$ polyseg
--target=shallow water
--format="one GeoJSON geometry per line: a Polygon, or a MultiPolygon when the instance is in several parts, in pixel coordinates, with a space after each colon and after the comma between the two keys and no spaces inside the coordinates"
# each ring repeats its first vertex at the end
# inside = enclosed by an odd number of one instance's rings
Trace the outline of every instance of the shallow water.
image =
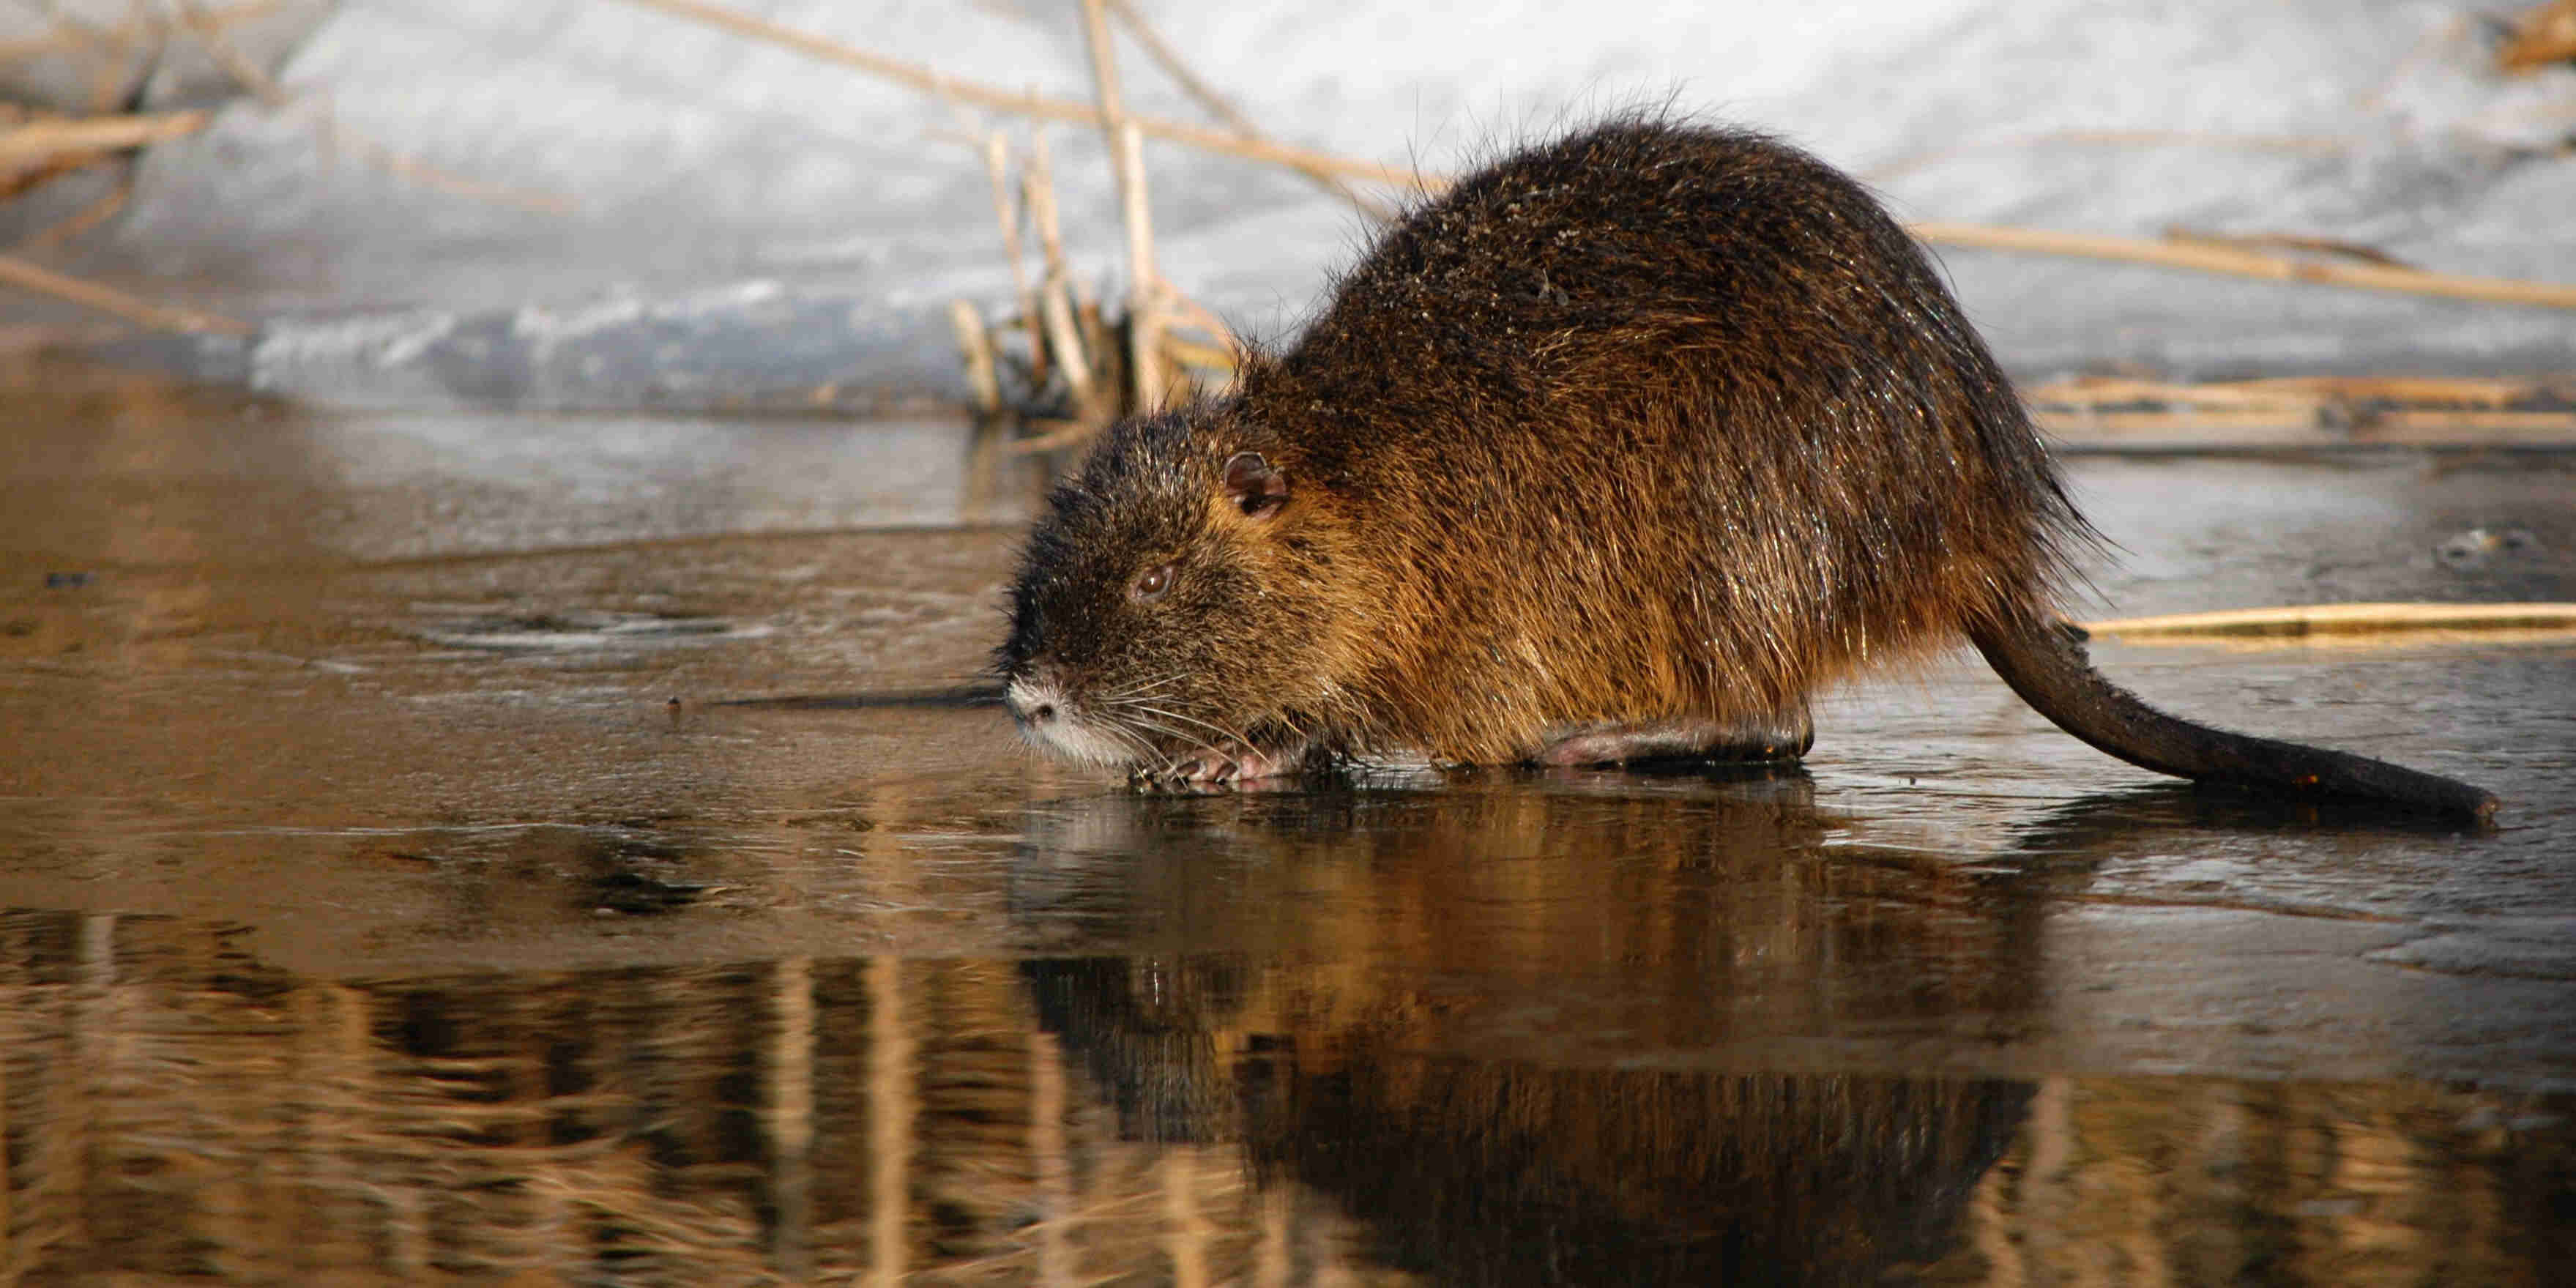
{"type": "MultiPolygon", "coordinates": [[[[238,398],[34,389],[11,401],[0,548],[0,1052],[8,1173],[5,1274],[28,1283],[213,1275],[249,1283],[526,1276],[528,1282],[1713,1282],[2549,1282],[2576,1254],[2576,644],[2543,638],[2351,650],[2098,647],[2104,668],[2166,706],[2468,777],[2508,799],[2502,828],[2482,835],[2193,794],[2082,749],[1962,660],[1833,697],[1804,769],[1760,774],[1397,773],[1310,794],[1148,796],[1026,757],[997,711],[938,697],[980,666],[1029,479],[974,470],[956,425],[438,416],[334,418],[238,398]]],[[[2080,459],[2078,496],[2120,549],[2096,574],[2104,609],[2124,615],[2332,599],[2576,599],[2576,461],[2559,455],[2080,459]]]]}

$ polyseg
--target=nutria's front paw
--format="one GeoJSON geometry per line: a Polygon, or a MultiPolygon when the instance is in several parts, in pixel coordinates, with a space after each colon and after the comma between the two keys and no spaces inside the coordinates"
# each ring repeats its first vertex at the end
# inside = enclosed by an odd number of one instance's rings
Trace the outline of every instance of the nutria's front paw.
{"type": "Polygon", "coordinates": [[[1131,774],[1131,783],[1143,790],[1210,791],[1233,789],[1262,790],[1285,784],[1297,774],[1305,761],[1302,749],[1283,754],[1243,748],[1226,749],[1202,748],[1177,758],[1162,768],[1139,768],[1131,774]]]}

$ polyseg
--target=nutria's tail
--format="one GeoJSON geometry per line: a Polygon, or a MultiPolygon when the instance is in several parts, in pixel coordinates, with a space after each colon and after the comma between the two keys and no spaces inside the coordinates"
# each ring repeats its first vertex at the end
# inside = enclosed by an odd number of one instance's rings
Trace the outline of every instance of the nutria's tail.
{"type": "Polygon", "coordinates": [[[2081,629],[2068,623],[2022,617],[1971,632],[1975,644],[2008,685],[2042,715],[2096,749],[2151,770],[2200,781],[2231,784],[2280,795],[2370,800],[2479,823],[2490,822],[2499,802],[2493,794],[2460,782],[2355,755],[2211,729],[2161,712],[2105,679],[2089,662],[2081,629]]]}

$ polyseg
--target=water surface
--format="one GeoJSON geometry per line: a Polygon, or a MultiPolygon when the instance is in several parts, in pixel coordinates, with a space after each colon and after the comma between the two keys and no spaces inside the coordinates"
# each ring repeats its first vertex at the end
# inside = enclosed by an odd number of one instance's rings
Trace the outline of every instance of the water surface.
{"type": "MultiPolygon", "coordinates": [[[[18,1280],[729,1282],[1802,1282],[2545,1283],[2576,1254],[2576,644],[2542,639],[2254,652],[2101,646],[2105,669],[2166,706],[2468,777],[2509,801],[2489,835],[2193,793],[2082,749],[1957,658],[1831,698],[1803,769],[1667,775],[1385,772],[1330,791],[1153,797],[1027,757],[995,709],[930,696],[975,676],[1033,479],[978,469],[952,424],[321,415],[272,403],[84,385],[16,397],[0,487],[0,1099],[7,1148],[6,1273],[18,1280]]],[[[2576,599],[2576,470],[2564,456],[2382,455],[2307,459],[2077,459],[2078,496],[2118,548],[2095,573],[2103,609],[2128,614],[2337,599],[2576,599]]]]}

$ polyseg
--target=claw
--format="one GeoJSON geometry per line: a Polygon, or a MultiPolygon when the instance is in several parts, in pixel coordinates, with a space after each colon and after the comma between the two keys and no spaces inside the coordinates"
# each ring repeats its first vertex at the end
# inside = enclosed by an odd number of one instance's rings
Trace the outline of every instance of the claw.
{"type": "Polygon", "coordinates": [[[1131,768],[1130,784],[1140,791],[1202,792],[1213,790],[1257,790],[1277,785],[1296,771],[1304,754],[1302,748],[1283,756],[1257,748],[1236,746],[1227,748],[1203,747],[1157,768],[1131,768]]]}

